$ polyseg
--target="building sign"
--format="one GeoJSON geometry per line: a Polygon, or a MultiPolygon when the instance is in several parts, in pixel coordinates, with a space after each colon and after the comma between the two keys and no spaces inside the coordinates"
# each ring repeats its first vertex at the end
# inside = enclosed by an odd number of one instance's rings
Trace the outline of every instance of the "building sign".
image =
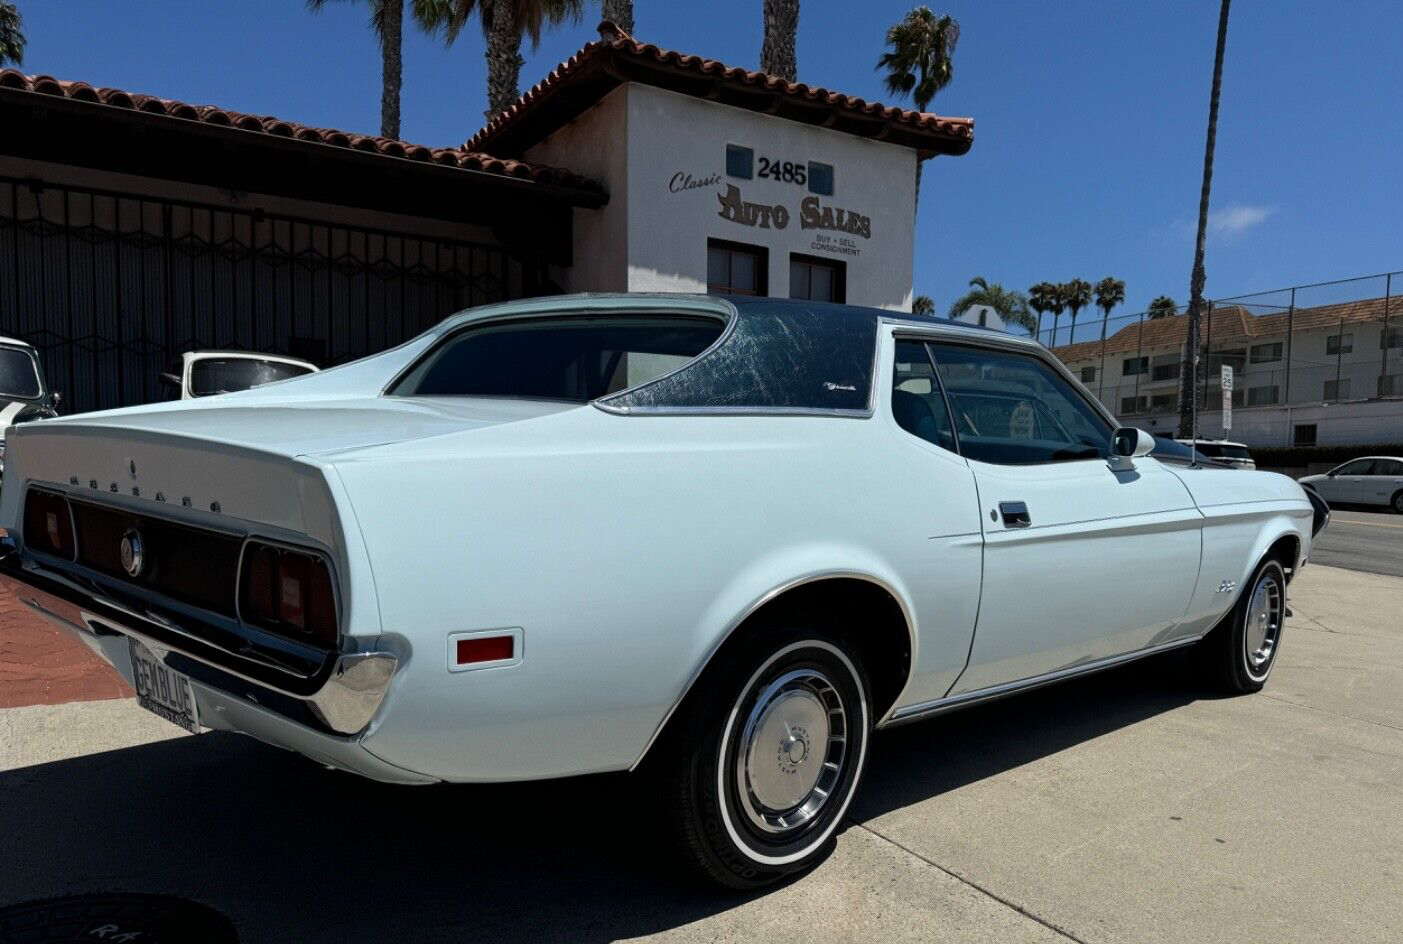
{"type": "Polygon", "coordinates": [[[1223,415],[1222,424],[1224,432],[1231,431],[1232,425],[1233,367],[1225,363],[1221,369],[1222,411],[1223,415]]]}
{"type": "MultiPolygon", "coordinates": [[[[729,183],[724,193],[716,194],[720,207],[718,215],[727,221],[750,227],[786,229],[791,219],[791,212],[783,203],[771,204],[746,201],[739,187],[729,183]]],[[[866,239],[871,237],[871,221],[869,216],[847,209],[823,204],[817,196],[807,196],[799,202],[798,216],[801,228],[805,230],[817,229],[846,233],[866,239]]]]}

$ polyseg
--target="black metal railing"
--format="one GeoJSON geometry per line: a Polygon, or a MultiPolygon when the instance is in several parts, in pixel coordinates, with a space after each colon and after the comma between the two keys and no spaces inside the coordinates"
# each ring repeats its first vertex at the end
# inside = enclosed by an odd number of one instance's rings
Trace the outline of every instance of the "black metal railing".
{"type": "Polygon", "coordinates": [[[516,258],[498,246],[225,206],[0,177],[0,334],[26,340],[38,349],[51,388],[64,392],[63,414],[153,401],[160,397],[159,374],[180,352],[197,349],[243,349],[300,356],[327,367],[402,343],[455,311],[476,305],[535,293],[544,282],[544,267],[536,260],[516,258]]]}

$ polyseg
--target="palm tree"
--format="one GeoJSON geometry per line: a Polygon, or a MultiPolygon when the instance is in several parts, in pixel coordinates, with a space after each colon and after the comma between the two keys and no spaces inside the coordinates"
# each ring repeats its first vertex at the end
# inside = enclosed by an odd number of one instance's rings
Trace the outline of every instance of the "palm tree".
{"type": "Polygon", "coordinates": [[[1150,302],[1147,312],[1148,318],[1152,319],[1174,316],[1177,312],[1178,307],[1176,302],[1168,296],[1162,294],[1150,302]]]}
{"type": "MultiPolygon", "coordinates": [[[[889,51],[880,57],[877,69],[886,71],[885,86],[892,95],[911,96],[918,110],[924,112],[937,94],[953,80],[952,57],[959,39],[960,29],[958,22],[950,15],[936,15],[925,5],[912,10],[898,23],[890,27],[885,35],[889,51]]],[[[922,165],[918,158],[915,177],[916,199],[918,205],[922,165]]]]}
{"type": "Polygon", "coordinates": [[[1092,285],[1086,281],[1077,277],[1062,285],[1063,293],[1063,300],[1071,315],[1071,327],[1069,337],[1069,343],[1073,343],[1075,339],[1075,323],[1080,310],[1090,303],[1092,299],[1092,285]]]}
{"type": "Polygon", "coordinates": [[[1056,286],[1049,282],[1043,281],[1035,284],[1029,288],[1028,294],[1030,308],[1038,313],[1038,328],[1033,332],[1036,340],[1040,333],[1041,317],[1051,311],[1056,294],[1056,286]]]}
{"type": "Polygon", "coordinates": [[[1055,347],[1060,316],[1066,308],[1067,300],[1066,287],[1064,283],[1050,283],[1051,292],[1046,302],[1049,311],[1054,317],[1054,326],[1052,332],[1052,343],[1048,347],[1055,347]]]}
{"type": "Polygon", "coordinates": [[[26,40],[22,31],[23,20],[15,4],[9,0],[0,0],[0,67],[8,62],[16,66],[22,65],[26,40]]]}
{"type": "Polygon", "coordinates": [[[602,18],[613,23],[625,32],[631,35],[634,31],[633,0],[602,0],[602,18]]]}
{"type": "Polygon", "coordinates": [[[1199,345],[1199,328],[1203,303],[1203,292],[1206,280],[1204,261],[1211,186],[1224,56],[1229,13],[1230,0],[1221,0],[1204,160],[1194,261],[1191,276],[1187,331],[1179,400],[1179,436],[1186,439],[1193,436],[1194,399],[1196,394],[1199,345]]]}
{"type": "Polygon", "coordinates": [[[1033,315],[1028,298],[1022,292],[1006,289],[999,283],[990,283],[982,277],[974,277],[969,283],[971,290],[954,302],[949,310],[949,318],[954,319],[973,306],[980,305],[991,307],[1006,324],[1015,324],[1033,334],[1037,328],[1037,318],[1033,315]]]}
{"type": "Polygon", "coordinates": [[[1111,310],[1125,301],[1125,282],[1109,276],[1097,282],[1094,288],[1096,305],[1103,311],[1103,327],[1102,334],[1103,340],[1105,335],[1104,323],[1108,322],[1111,310]]]}
{"type": "MultiPolygon", "coordinates": [[[[402,82],[402,51],[404,0],[366,0],[370,8],[370,22],[380,44],[382,60],[381,136],[389,138],[400,138],[400,106],[402,82]]],[[[321,11],[329,0],[306,0],[307,8],[314,12],[321,11]]]]}
{"type": "Polygon", "coordinates": [[[519,84],[520,69],[524,63],[520,50],[523,36],[530,36],[533,49],[539,45],[542,27],[578,20],[584,11],[584,0],[415,0],[415,16],[422,27],[431,34],[441,33],[449,46],[457,39],[463,26],[474,13],[479,17],[486,40],[488,107],[484,114],[489,120],[507,109],[520,97],[519,84]]]}
{"type": "Polygon", "coordinates": [[[917,315],[926,316],[933,316],[935,311],[935,307],[933,299],[929,296],[925,295],[918,295],[913,298],[912,305],[912,313],[917,315]]]}
{"type": "Polygon", "coordinates": [[[796,43],[799,14],[799,0],[764,0],[763,7],[764,30],[761,57],[761,71],[784,79],[790,82],[796,81],[797,71],[796,43]]]}

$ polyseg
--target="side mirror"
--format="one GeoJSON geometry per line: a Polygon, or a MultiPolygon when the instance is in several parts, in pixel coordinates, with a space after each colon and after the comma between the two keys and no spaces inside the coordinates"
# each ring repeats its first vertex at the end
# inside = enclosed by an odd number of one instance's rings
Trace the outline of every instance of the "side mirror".
{"type": "Polygon", "coordinates": [[[51,407],[56,408],[62,402],[63,396],[61,392],[55,391],[50,392],[50,403],[51,407]]]}
{"type": "Polygon", "coordinates": [[[1134,469],[1134,459],[1148,455],[1153,451],[1155,444],[1153,436],[1144,430],[1131,427],[1123,427],[1116,430],[1113,435],[1110,462],[1112,468],[1119,471],[1134,469]]]}
{"type": "Polygon", "coordinates": [[[159,377],[161,383],[179,389],[181,385],[181,381],[180,377],[172,373],[166,372],[162,372],[159,377]]]}

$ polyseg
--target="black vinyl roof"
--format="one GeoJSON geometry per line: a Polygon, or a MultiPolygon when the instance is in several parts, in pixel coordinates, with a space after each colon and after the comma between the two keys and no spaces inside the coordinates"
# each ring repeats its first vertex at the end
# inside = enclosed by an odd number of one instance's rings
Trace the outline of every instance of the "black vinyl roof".
{"type": "MultiPolygon", "coordinates": [[[[856,415],[870,414],[879,323],[886,322],[922,327],[950,326],[952,322],[880,309],[801,300],[754,297],[726,297],[738,312],[714,346],[676,371],[639,386],[594,401],[603,409],[620,412],[805,412],[856,415]]],[[[993,330],[960,324],[978,333],[993,330]]]]}

